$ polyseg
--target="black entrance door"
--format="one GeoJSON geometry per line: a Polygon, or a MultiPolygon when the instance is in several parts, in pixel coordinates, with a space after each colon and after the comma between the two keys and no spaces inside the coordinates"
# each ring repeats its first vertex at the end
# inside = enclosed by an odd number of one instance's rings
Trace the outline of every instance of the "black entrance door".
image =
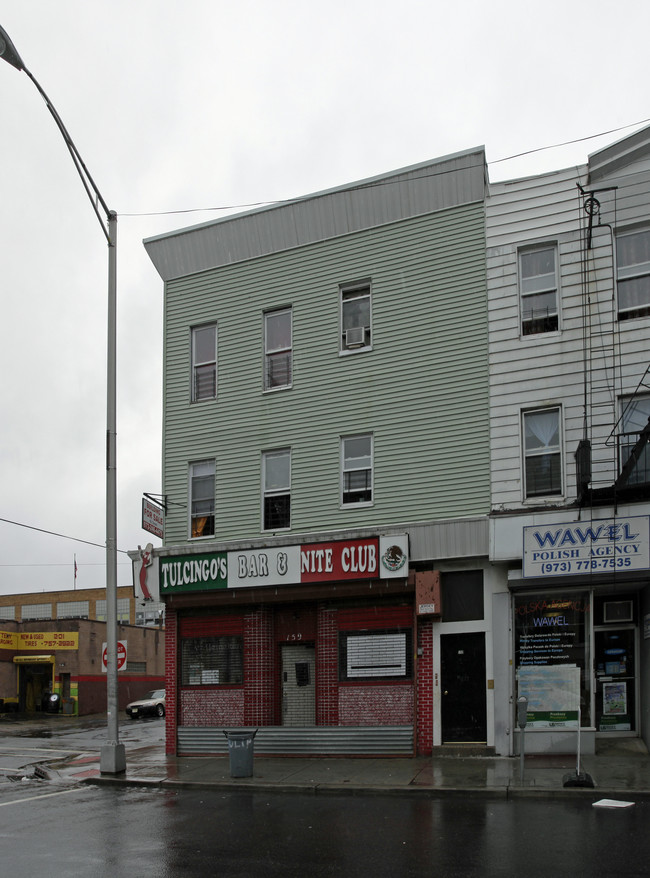
{"type": "Polygon", "coordinates": [[[441,679],[442,687],[441,710],[442,738],[443,743],[485,743],[487,739],[485,653],[485,634],[481,632],[441,635],[441,679]]]}

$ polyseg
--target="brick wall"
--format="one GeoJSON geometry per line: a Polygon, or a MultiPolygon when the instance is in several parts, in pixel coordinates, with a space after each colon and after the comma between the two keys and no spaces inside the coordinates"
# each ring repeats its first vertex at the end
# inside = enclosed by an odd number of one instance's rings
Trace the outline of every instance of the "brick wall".
{"type": "Polygon", "coordinates": [[[413,722],[414,700],[413,684],[409,683],[382,685],[362,685],[358,684],[342,685],[339,692],[339,720],[341,726],[363,726],[408,725],[413,722]]]}
{"type": "Polygon", "coordinates": [[[180,709],[181,725],[185,726],[200,727],[239,726],[248,725],[245,719],[244,700],[244,689],[203,689],[181,690],[180,709]]]}
{"type": "Polygon", "coordinates": [[[319,606],[317,613],[316,679],[317,683],[316,698],[316,725],[335,726],[339,724],[338,671],[338,632],[337,619],[338,611],[324,606],[319,606]]]}
{"type": "Polygon", "coordinates": [[[261,607],[244,617],[244,693],[245,699],[244,726],[265,726],[274,724],[274,686],[275,674],[273,622],[273,614],[272,609],[261,607]]]}
{"type": "MultiPolygon", "coordinates": [[[[177,723],[186,726],[239,726],[258,727],[279,724],[279,643],[284,642],[287,613],[271,607],[258,606],[241,615],[231,612],[179,617],[173,610],[168,612],[166,622],[167,716],[167,753],[176,753],[177,723]],[[181,690],[177,678],[179,649],[182,638],[227,634],[242,634],[244,647],[244,686],[186,688],[181,690]]],[[[315,611],[316,671],[316,723],[320,726],[371,726],[415,724],[418,752],[431,753],[433,731],[432,716],[432,622],[422,621],[412,643],[423,651],[415,664],[415,680],[363,681],[344,683],[339,681],[339,632],[407,628],[413,626],[413,609],[410,605],[352,607],[335,609],[322,603],[315,611]]],[[[297,609],[300,632],[307,631],[308,607],[297,609]]]]}
{"type": "Polygon", "coordinates": [[[417,705],[416,728],[416,752],[420,755],[431,755],[433,744],[433,625],[432,619],[423,619],[418,623],[417,636],[417,643],[421,653],[417,661],[417,705]]]}
{"type": "Polygon", "coordinates": [[[165,623],[165,675],[166,681],[165,685],[166,691],[166,754],[175,755],[177,751],[177,743],[176,739],[177,727],[178,682],[177,675],[178,617],[176,611],[167,606],[165,623]]]}

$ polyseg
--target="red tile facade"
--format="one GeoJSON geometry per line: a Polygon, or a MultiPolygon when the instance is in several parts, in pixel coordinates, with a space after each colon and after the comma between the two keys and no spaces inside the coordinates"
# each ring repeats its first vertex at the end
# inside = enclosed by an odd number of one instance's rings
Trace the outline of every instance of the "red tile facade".
{"type": "Polygon", "coordinates": [[[279,725],[281,721],[279,675],[280,645],[291,638],[291,620],[316,643],[316,725],[353,726],[414,725],[418,753],[431,754],[433,738],[433,641],[431,620],[420,620],[413,637],[413,679],[353,682],[339,680],[339,634],[343,631],[353,632],[412,629],[414,624],[413,607],[409,604],[390,606],[371,605],[334,608],[324,603],[317,605],[299,604],[290,609],[259,605],[239,612],[215,610],[214,614],[194,615],[188,609],[181,617],[169,607],[166,616],[167,730],[167,753],[175,754],[177,726],[241,726],[254,727],[279,725]],[[178,677],[180,645],[183,638],[226,634],[243,635],[244,685],[180,687],[178,677]]]}
{"type": "Polygon", "coordinates": [[[177,710],[177,699],[178,689],[177,672],[178,618],[176,612],[168,606],[165,615],[165,656],[166,698],[166,754],[171,755],[176,754],[177,710]]]}
{"type": "Polygon", "coordinates": [[[434,686],[433,653],[433,623],[431,619],[422,618],[418,621],[417,638],[418,653],[416,683],[417,689],[416,708],[416,735],[418,755],[431,755],[433,744],[433,698],[434,686]]]}

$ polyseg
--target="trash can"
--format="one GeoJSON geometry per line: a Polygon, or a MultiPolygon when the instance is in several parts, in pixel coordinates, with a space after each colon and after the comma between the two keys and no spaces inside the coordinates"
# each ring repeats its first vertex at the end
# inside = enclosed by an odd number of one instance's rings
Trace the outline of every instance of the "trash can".
{"type": "Polygon", "coordinates": [[[75,709],[75,700],[70,698],[62,698],[62,711],[64,715],[74,715],[75,709]]]}
{"type": "Polygon", "coordinates": [[[230,766],[230,774],[232,778],[247,777],[251,777],[253,773],[254,739],[258,729],[253,730],[233,731],[223,731],[228,741],[228,747],[230,766]]]}
{"type": "Polygon", "coordinates": [[[56,693],[53,693],[48,696],[46,706],[46,711],[49,713],[58,713],[60,709],[61,703],[60,695],[56,693]]]}

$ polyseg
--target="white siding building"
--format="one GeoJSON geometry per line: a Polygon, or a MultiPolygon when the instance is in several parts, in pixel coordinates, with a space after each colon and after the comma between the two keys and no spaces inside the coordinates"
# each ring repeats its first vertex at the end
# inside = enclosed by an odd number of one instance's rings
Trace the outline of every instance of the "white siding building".
{"type": "Polygon", "coordinates": [[[583,747],[594,748],[600,735],[650,736],[650,481],[644,432],[650,411],[650,131],[646,129],[592,155],[586,165],[549,174],[491,185],[487,213],[491,474],[490,558],[501,581],[495,599],[504,641],[501,667],[508,667],[510,697],[495,706],[496,747],[502,753],[517,751],[514,702],[521,695],[528,697],[527,751],[573,751],[579,720],[583,731],[583,747]]]}

